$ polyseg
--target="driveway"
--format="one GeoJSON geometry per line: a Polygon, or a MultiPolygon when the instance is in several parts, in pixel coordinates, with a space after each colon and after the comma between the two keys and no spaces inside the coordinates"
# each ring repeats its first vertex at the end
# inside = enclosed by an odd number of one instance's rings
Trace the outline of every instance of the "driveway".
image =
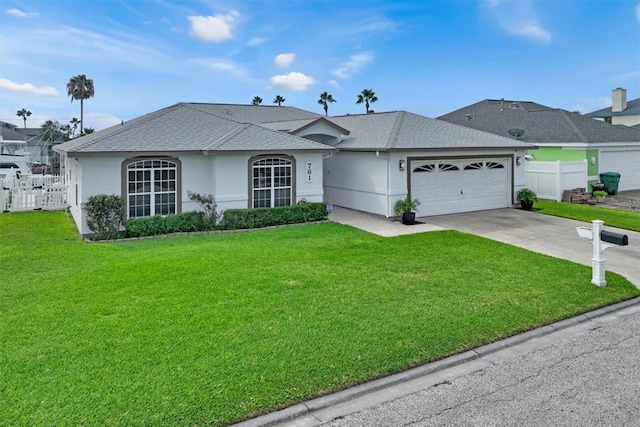
{"type": "MultiPolygon", "coordinates": [[[[477,235],[527,249],[533,251],[591,266],[592,262],[592,247],[591,243],[578,237],[575,227],[591,225],[588,223],[510,208],[430,217],[417,218],[422,224],[406,226],[381,216],[335,207],[329,219],[387,237],[396,235],[450,229],[477,235]]],[[[640,233],[609,227],[605,222],[604,229],[629,235],[629,246],[610,248],[605,251],[605,270],[619,273],[640,288],[640,233]]],[[[590,276],[584,278],[588,282],[592,281],[590,276]]]]}

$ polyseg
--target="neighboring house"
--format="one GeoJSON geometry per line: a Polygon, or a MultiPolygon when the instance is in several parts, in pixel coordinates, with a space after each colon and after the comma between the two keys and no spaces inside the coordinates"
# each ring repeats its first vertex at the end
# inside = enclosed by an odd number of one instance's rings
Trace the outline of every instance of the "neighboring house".
{"type": "Polygon", "coordinates": [[[636,100],[627,101],[627,93],[626,89],[620,88],[612,90],[612,106],[586,114],[584,115],[587,117],[601,119],[608,123],[616,125],[619,124],[631,127],[640,126],[640,98],[634,99],[636,100]]]}
{"type": "Polygon", "coordinates": [[[570,161],[587,160],[589,184],[597,183],[601,172],[617,172],[621,174],[619,191],[640,189],[640,130],[624,126],[610,124],[561,109],[556,109],[532,102],[522,101],[493,100],[487,99],[439,117],[438,119],[503,136],[510,136],[515,139],[537,145],[539,149],[534,153],[529,153],[538,161],[570,161]]]}
{"type": "Polygon", "coordinates": [[[50,146],[64,142],[66,138],[64,134],[58,133],[52,137],[47,137],[42,128],[26,128],[0,121],[0,130],[4,139],[13,139],[26,142],[27,146],[27,153],[30,162],[49,164],[49,150],[50,146]]]}
{"type": "Polygon", "coordinates": [[[303,200],[314,202],[319,201],[392,217],[396,201],[410,194],[421,201],[419,215],[429,215],[506,207],[513,205],[515,192],[525,183],[524,152],[535,145],[474,130],[402,111],[397,112],[335,117],[326,117],[294,107],[181,103],[104,130],[63,143],[54,149],[63,156],[66,180],[70,185],[70,210],[82,234],[89,234],[82,207],[90,196],[98,194],[120,194],[125,198],[127,218],[160,214],[168,214],[199,209],[187,196],[187,191],[213,194],[220,210],[235,208],[271,207],[295,204],[303,200]]]}

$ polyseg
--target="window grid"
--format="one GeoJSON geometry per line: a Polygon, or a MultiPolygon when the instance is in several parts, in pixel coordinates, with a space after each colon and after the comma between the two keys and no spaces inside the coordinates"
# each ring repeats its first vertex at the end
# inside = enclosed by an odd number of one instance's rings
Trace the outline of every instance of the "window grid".
{"type": "Polygon", "coordinates": [[[163,160],[145,160],[129,164],[127,168],[128,184],[128,217],[130,218],[146,216],[176,214],[176,174],[177,168],[176,163],[163,160]]]}
{"type": "Polygon", "coordinates": [[[285,206],[291,205],[292,191],[292,161],[280,158],[266,158],[254,161],[252,165],[253,187],[253,208],[285,206]]]}

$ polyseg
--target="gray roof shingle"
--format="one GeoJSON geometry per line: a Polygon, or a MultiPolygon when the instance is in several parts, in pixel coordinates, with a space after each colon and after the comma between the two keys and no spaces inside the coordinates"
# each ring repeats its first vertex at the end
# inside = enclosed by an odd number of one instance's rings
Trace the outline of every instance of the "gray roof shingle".
{"type": "Polygon", "coordinates": [[[612,107],[605,108],[589,113],[585,114],[586,117],[595,118],[602,118],[616,116],[636,115],[640,115],[640,98],[626,102],[628,107],[624,110],[619,112],[612,112],[612,107]]]}
{"type": "Polygon", "coordinates": [[[640,142],[640,132],[636,129],[620,125],[613,125],[561,109],[555,109],[531,102],[492,100],[484,100],[439,117],[438,119],[494,134],[509,137],[509,129],[522,129],[524,133],[519,140],[536,144],[549,143],[597,143],[620,142],[640,142]]]}
{"type": "Polygon", "coordinates": [[[236,151],[305,150],[328,151],[334,148],[316,142],[268,129],[257,125],[236,120],[251,118],[250,109],[257,110],[253,115],[253,119],[270,119],[283,116],[287,111],[293,115],[314,114],[287,107],[230,106],[229,110],[234,114],[226,114],[222,104],[199,104],[179,103],[89,135],[66,142],[56,147],[56,151],[78,155],[87,155],[91,153],[142,153],[236,151]],[[282,110],[275,113],[270,110],[282,110]]]}
{"type": "Polygon", "coordinates": [[[328,119],[351,131],[351,135],[343,138],[342,142],[337,145],[337,149],[366,150],[415,150],[438,149],[526,148],[535,148],[535,145],[509,138],[494,135],[490,133],[477,131],[461,126],[403,111],[332,117],[328,119]]]}

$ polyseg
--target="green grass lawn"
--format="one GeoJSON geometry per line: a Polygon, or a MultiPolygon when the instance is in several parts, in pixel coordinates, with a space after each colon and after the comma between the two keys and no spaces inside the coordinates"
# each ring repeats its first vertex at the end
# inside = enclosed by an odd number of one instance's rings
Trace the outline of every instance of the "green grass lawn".
{"type": "Polygon", "coordinates": [[[604,221],[604,225],[608,226],[636,231],[640,231],[640,214],[633,212],[596,206],[544,200],[539,200],[535,203],[535,207],[540,213],[579,220],[587,222],[598,219],[604,221]]]}
{"type": "Polygon", "coordinates": [[[332,222],[242,233],[174,237],[114,243],[83,243],[64,212],[0,213],[0,426],[101,425],[219,425],[431,361],[541,325],[639,295],[639,291],[619,275],[607,271],[607,288],[590,284],[591,268],[463,233],[447,231],[383,238],[332,222]]]}

